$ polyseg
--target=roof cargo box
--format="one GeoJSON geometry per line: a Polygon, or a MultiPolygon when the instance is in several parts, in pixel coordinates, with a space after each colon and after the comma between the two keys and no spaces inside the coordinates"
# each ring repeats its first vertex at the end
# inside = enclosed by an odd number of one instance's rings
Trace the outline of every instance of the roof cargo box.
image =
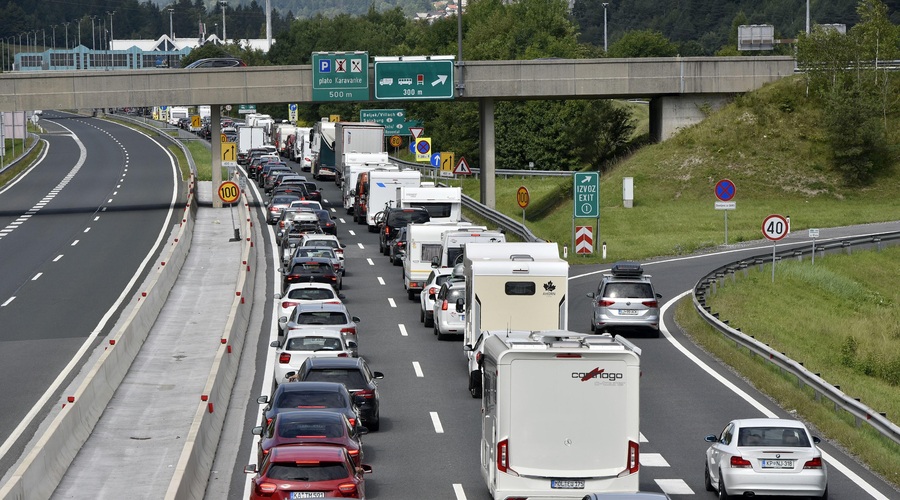
{"type": "Polygon", "coordinates": [[[614,264],[611,270],[613,275],[617,277],[634,277],[638,278],[643,276],[643,270],[640,263],[633,261],[619,261],[614,264]]]}

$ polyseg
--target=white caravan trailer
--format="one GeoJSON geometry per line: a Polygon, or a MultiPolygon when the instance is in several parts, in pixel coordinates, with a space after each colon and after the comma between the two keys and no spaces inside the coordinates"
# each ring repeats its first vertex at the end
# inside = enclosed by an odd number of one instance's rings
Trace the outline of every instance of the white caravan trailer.
{"type": "Polygon", "coordinates": [[[399,166],[390,162],[387,153],[349,153],[344,155],[342,171],[343,175],[341,186],[343,205],[348,214],[352,214],[354,210],[355,198],[358,178],[360,173],[374,170],[399,171],[399,166]]]}
{"type": "Polygon", "coordinates": [[[468,243],[506,243],[505,234],[499,231],[494,230],[476,231],[455,231],[445,233],[442,242],[442,252],[439,258],[432,261],[433,267],[452,267],[463,262],[464,247],[468,243]]]}
{"type": "Polygon", "coordinates": [[[305,127],[296,127],[294,134],[294,138],[289,155],[290,159],[300,164],[301,171],[307,172],[311,171],[313,158],[311,147],[311,128],[305,127]]]}
{"type": "Polygon", "coordinates": [[[450,231],[480,232],[487,228],[466,222],[450,223],[441,223],[429,222],[421,224],[408,224],[407,229],[407,248],[402,262],[405,287],[410,298],[415,298],[417,294],[423,290],[426,281],[433,268],[432,263],[435,258],[440,258],[444,233],[450,231]]]}
{"type": "Polygon", "coordinates": [[[431,222],[440,222],[455,223],[461,220],[462,197],[461,188],[457,187],[435,187],[428,187],[403,187],[398,190],[396,207],[403,208],[425,208],[429,213],[431,222]]]}
{"type": "Polygon", "coordinates": [[[494,499],[527,498],[582,499],[587,492],[637,492],[639,488],[639,407],[640,349],[620,337],[574,333],[567,331],[498,331],[486,339],[483,358],[484,364],[480,461],[482,476],[494,499]]]}
{"type": "Polygon", "coordinates": [[[421,173],[416,170],[392,171],[385,171],[373,170],[368,176],[366,222],[370,232],[376,232],[375,215],[396,202],[397,189],[403,186],[418,186],[421,180],[421,173]]]}

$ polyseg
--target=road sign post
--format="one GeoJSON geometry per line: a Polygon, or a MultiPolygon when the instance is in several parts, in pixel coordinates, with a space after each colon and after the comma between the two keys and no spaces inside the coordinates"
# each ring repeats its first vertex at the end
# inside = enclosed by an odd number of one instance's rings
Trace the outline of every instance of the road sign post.
{"type": "Polygon", "coordinates": [[[816,245],[815,247],[816,240],[819,236],[819,228],[812,228],[808,230],[808,237],[812,239],[812,247],[811,252],[812,264],[814,265],[815,261],[815,257],[816,245]]]}
{"type": "Polygon", "coordinates": [[[599,206],[600,189],[599,182],[599,172],[578,172],[574,174],[573,183],[573,211],[571,240],[574,249],[576,244],[575,223],[575,218],[596,218],[597,232],[598,238],[600,233],[599,206]]]}
{"type": "Polygon", "coordinates": [[[736,207],[736,202],[732,201],[736,192],[736,188],[734,183],[726,178],[718,182],[715,187],[715,194],[719,202],[715,202],[715,209],[724,211],[725,236],[724,243],[726,246],[728,243],[728,220],[727,218],[728,210],[734,210],[736,207]]]}
{"type": "Polygon", "coordinates": [[[367,101],[369,97],[368,62],[369,61],[368,52],[312,52],[312,101],[367,101]]]}
{"type": "Polygon", "coordinates": [[[777,241],[782,239],[787,235],[788,229],[788,223],[785,217],[775,214],[766,217],[763,222],[762,227],[762,232],[766,238],[773,242],[772,253],[772,280],[774,283],[775,277],[775,265],[776,261],[775,250],[775,245],[777,241]]]}
{"type": "Polygon", "coordinates": [[[523,214],[522,222],[524,227],[526,219],[526,214],[525,210],[530,202],[530,195],[528,189],[524,186],[520,186],[517,191],[516,198],[518,206],[522,208],[523,214]]]}
{"type": "Polygon", "coordinates": [[[220,199],[225,203],[230,205],[230,210],[234,234],[234,238],[228,241],[240,241],[240,235],[239,230],[235,224],[233,204],[237,201],[241,193],[240,187],[234,181],[224,181],[219,187],[217,191],[220,199]]]}
{"type": "Polygon", "coordinates": [[[454,77],[454,65],[453,56],[414,56],[412,57],[376,57],[374,64],[374,94],[376,100],[418,100],[453,99],[455,90],[454,77]]]}
{"type": "Polygon", "coordinates": [[[593,226],[577,226],[576,230],[575,254],[593,254],[593,226]]]}
{"type": "Polygon", "coordinates": [[[221,142],[221,165],[224,167],[237,167],[237,144],[234,142],[221,142]]]}

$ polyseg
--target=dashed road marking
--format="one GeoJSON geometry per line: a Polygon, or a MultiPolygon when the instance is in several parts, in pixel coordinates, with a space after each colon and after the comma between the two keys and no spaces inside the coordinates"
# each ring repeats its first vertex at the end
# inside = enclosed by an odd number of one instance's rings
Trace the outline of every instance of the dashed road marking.
{"type": "Polygon", "coordinates": [[[466,496],[463,489],[462,485],[458,483],[454,483],[453,486],[454,492],[457,500],[466,500],[466,496]]]}
{"type": "Polygon", "coordinates": [[[374,266],[374,263],[372,259],[370,258],[366,258],[367,262],[370,266],[374,266]]]}
{"type": "Polygon", "coordinates": [[[401,335],[404,336],[408,336],[408,333],[406,328],[404,324],[400,324],[398,325],[401,335]]]}
{"type": "Polygon", "coordinates": [[[388,300],[390,307],[395,308],[397,307],[395,302],[393,298],[388,298],[388,300]]]}
{"type": "Polygon", "coordinates": [[[443,433],[444,431],[437,412],[430,412],[430,416],[436,433],[443,433]]]}
{"type": "Polygon", "coordinates": [[[381,277],[377,277],[377,281],[378,281],[380,285],[384,286],[385,284],[384,279],[381,277]]]}
{"type": "Polygon", "coordinates": [[[417,377],[419,378],[423,378],[424,376],[420,363],[416,361],[413,361],[412,364],[417,377]]]}
{"type": "Polygon", "coordinates": [[[695,493],[687,484],[683,479],[656,479],[655,481],[663,492],[669,495],[693,495],[695,493]]]}
{"type": "Polygon", "coordinates": [[[661,454],[657,453],[641,453],[639,458],[641,466],[652,467],[669,467],[669,464],[661,454]]]}
{"type": "Polygon", "coordinates": [[[35,281],[41,277],[43,273],[39,272],[30,280],[35,281]]]}

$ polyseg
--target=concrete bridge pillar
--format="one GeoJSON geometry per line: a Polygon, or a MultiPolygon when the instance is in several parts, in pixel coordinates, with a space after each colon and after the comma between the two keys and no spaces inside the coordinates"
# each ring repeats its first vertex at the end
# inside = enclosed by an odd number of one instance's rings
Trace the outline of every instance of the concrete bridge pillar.
{"type": "Polygon", "coordinates": [[[733,94],[703,94],[701,95],[673,95],[656,97],[650,100],[650,137],[652,142],[662,142],[673,136],[679,129],[691,126],[702,121],[708,112],[719,109],[729,102],[733,94]]]}
{"type": "MultiPolygon", "coordinates": [[[[221,144],[220,111],[219,105],[212,104],[210,107],[211,153],[212,179],[213,193],[217,193],[219,187],[223,181],[222,176],[221,144]]],[[[223,201],[215,194],[212,200],[213,204],[213,208],[223,208],[223,201]]]]}
{"type": "Polygon", "coordinates": [[[480,141],[480,202],[491,208],[496,208],[495,181],[495,135],[494,112],[494,100],[490,98],[479,99],[480,141]]]}

